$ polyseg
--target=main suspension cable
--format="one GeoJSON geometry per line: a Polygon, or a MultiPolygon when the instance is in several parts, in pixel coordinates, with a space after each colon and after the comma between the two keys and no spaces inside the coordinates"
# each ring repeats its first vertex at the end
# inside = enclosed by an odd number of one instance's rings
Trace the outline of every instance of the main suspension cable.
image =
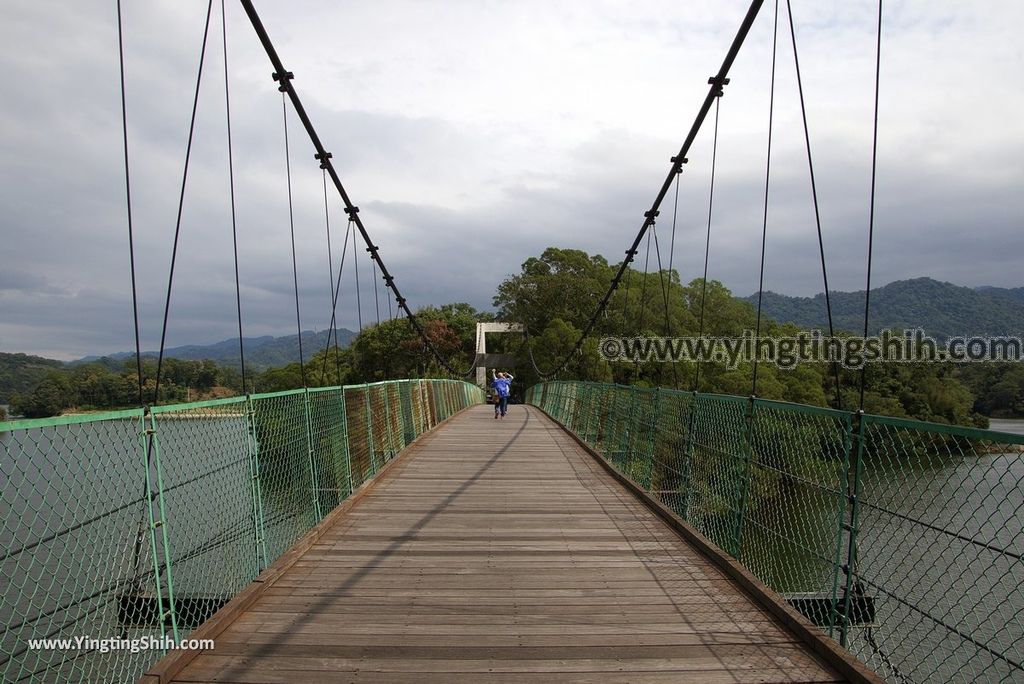
{"type": "Polygon", "coordinates": [[[355,275],[356,301],[357,306],[358,326],[359,331],[362,332],[363,328],[363,322],[361,312],[361,293],[358,262],[359,258],[358,254],[358,250],[353,250],[353,260],[355,275]]]}

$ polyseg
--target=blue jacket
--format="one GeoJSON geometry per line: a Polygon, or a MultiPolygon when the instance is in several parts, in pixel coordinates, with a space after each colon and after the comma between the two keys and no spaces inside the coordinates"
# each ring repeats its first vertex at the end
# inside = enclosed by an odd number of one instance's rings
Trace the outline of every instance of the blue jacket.
{"type": "Polygon", "coordinates": [[[510,385],[512,381],[510,378],[494,378],[492,384],[500,397],[508,397],[510,385]]]}

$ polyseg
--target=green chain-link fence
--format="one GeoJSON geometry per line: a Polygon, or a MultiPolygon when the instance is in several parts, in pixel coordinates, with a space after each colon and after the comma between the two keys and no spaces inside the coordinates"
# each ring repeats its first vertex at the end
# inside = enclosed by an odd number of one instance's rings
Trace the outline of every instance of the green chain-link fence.
{"type": "Polygon", "coordinates": [[[161,407],[49,419],[0,422],[0,681],[66,681],[133,682],[166,652],[164,639],[183,639],[420,434],[461,409],[484,400],[481,390],[465,382],[445,380],[404,380],[365,385],[302,390],[161,407]],[[40,639],[71,639],[67,644],[37,644],[40,639]],[[76,636],[102,642],[75,644],[76,636]]]}
{"type": "Polygon", "coordinates": [[[622,472],[724,550],[890,682],[1023,682],[1024,620],[1024,436],[869,415],[756,399],[580,382],[552,382],[531,387],[526,398],[572,430],[622,472]]]}

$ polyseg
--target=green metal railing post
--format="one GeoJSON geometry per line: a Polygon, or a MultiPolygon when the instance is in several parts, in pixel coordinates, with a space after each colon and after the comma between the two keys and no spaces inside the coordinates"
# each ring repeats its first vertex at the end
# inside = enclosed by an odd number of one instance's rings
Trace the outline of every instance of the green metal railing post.
{"type": "Polygon", "coordinates": [[[737,494],[734,524],[730,540],[730,553],[735,559],[741,560],[743,524],[745,520],[751,482],[754,457],[754,451],[752,443],[754,415],[756,397],[752,395],[748,398],[745,419],[745,433],[740,456],[742,460],[742,472],[736,479],[737,494]]]}
{"type": "Polygon", "coordinates": [[[851,434],[855,437],[850,452],[850,461],[847,477],[847,500],[849,504],[849,523],[844,526],[848,539],[846,562],[842,569],[845,575],[844,593],[840,632],[840,645],[847,647],[851,617],[851,598],[856,586],[855,577],[857,573],[857,548],[859,528],[859,502],[861,490],[865,435],[864,410],[859,410],[854,414],[851,434]]]}
{"type": "Polygon", "coordinates": [[[592,416],[591,398],[593,393],[593,386],[589,384],[582,385],[581,391],[583,410],[581,415],[580,436],[587,444],[594,445],[590,436],[590,428],[592,416]]]}
{"type": "Polygon", "coordinates": [[[658,436],[658,420],[660,404],[660,388],[655,388],[651,404],[649,418],[649,429],[648,438],[645,440],[647,465],[644,471],[645,479],[641,484],[648,493],[652,488],[654,464],[654,456],[656,444],[658,436]]]}
{"type": "Polygon", "coordinates": [[[424,388],[424,381],[417,379],[416,394],[416,400],[415,404],[418,409],[419,419],[417,426],[417,435],[421,434],[429,428],[429,414],[426,397],[426,391],[424,388]]]}
{"type": "Polygon", "coordinates": [[[173,639],[178,642],[179,636],[173,586],[173,571],[170,554],[162,470],[156,420],[147,406],[142,419],[143,463],[145,470],[150,543],[154,572],[154,582],[161,633],[166,636],[165,619],[170,618],[173,639]],[[167,607],[165,611],[161,578],[161,555],[163,565],[167,573],[167,607]],[[158,529],[162,553],[158,552],[158,529]]]}
{"type": "Polygon", "coordinates": [[[345,396],[344,388],[338,388],[339,411],[337,420],[343,431],[343,435],[340,447],[341,449],[341,456],[347,480],[347,489],[346,499],[354,490],[354,486],[352,476],[351,457],[349,439],[349,434],[347,416],[347,404],[345,396]]]}
{"type": "Polygon", "coordinates": [[[640,390],[632,386],[626,386],[628,405],[628,413],[624,427],[621,431],[620,451],[622,459],[623,469],[628,468],[628,464],[632,461],[633,450],[632,449],[632,438],[635,432],[636,415],[637,405],[637,394],[640,390]]]}
{"type": "Polygon", "coordinates": [[[854,444],[860,441],[854,433],[854,421],[859,425],[859,417],[852,420],[848,417],[843,426],[843,460],[836,487],[838,507],[836,518],[835,533],[835,548],[834,552],[828,633],[830,637],[834,637],[836,625],[845,622],[844,614],[839,611],[839,587],[842,562],[843,541],[848,527],[846,520],[847,511],[848,489],[847,480],[849,476],[851,462],[855,457],[852,451],[854,444]]]}
{"type": "Polygon", "coordinates": [[[372,474],[376,474],[379,470],[380,466],[377,462],[377,451],[375,447],[375,443],[372,416],[372,401],[369,389],[369,384],[363,384],[364,408],[364,414],[367,426],[367,440],[370,465],[372,474]]]}
{"type": "Polygon", "coordinates": [[[692,467],[694,456],[694,430],[696,422],[697,411],[700,404],[700,396],[697,391],[693,391],[691,397],[688,411],[684,453],[684,457],[680,469],[681,488],[679,510],[675,511],[684,521],[691,522],[688,517],[690,501],[692,497],[692,467]]]}
{"type": "Polygon", "coordinates": [[[595,447],[600,445],[602,453],[607,452],[608,434],[609,398],[611,393],[609,391],[610,385],[606,384],[601,384],[598,388],[598,412],[595,429],[594,438],[595,447]]]}
{"type": "Polygon", "coordinates": [[[384,396],[385,414],[385,420],[388,443],[388,453],[387,460],[391,460],[396,454],[394,439],[395,430],[392,422],[392,418],[390,390],[390,385],[381,385],[384,396]]]}
{"type": "Polygon", "coordinates": [[[415,416],[413,410],[411,381],[402,381],[399,387],[399,397],[402,416],[403,436],[406,447],[416,438],[415,416]]]}
{"type": "Polygon", "coordinates": [[[259,459],[259,449],[255,421],[255,410],[250,393],[246,394],[245,407],[248,452],[250,473],[250,486],[253,510],[254,544],[255,560],[256,564],[254,577],[269,565],[266,545],[265,522],[265,516],[263,507],[261,474],[259,459]]]}
{"type": "Polygon", "coordinates": [[[313,496],[313,510],[316,521],[322,520],[323,516],[321,509],[320,498],[321,493],[319,479],[316,472],[313,442],[313,436],[312,419],[309,393],[308,388],[304,388],[303,397],[303,402],[305,415],[306,427],[307,452],[310,475],[310,485],[313,496]]]}

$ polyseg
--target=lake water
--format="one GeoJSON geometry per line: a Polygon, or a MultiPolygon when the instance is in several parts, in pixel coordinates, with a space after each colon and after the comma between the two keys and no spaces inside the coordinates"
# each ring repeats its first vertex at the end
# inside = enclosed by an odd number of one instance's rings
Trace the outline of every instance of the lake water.
{"type": "Polygon", "coordinates": [[[1024,435],[1024,419],[1012,419],[990,418],[989,430],[1004,432],[1021,435],[1024,435]]]}
{"type": "MultiPolygon", "coordinates": [[[[85,654],[25,650],[28,637],[85,635],[94,638],[160,636],[156,624],[125,624],[118,618],[122,597],[142,597],[142,606],[153,605],[153,556],[146,501],[146,458],[137,420],[121,419],[0,434],[0,582],[5,586],[0,601],[0,625],[7,627],[0,639],[0,681],[12,681],[52,667],[31,680],[133,681],[157,658],[152,652],[85,654]]],[[[262,562],[256,540],[245,417],[231,415],[212,418],[164,419],[159,428],[164,497],[161,532],[167,532],[176,596],[218,600],[235,595],[257,575],[262,562]]],[[[294,490],[281,474],[265,475],[263,502],[270,561],[311,525],[308,508],[295,503],[294,490]]],[[[167,578],[160,535],[158,553],[164,595],[167,578]]],[[[140,603],[131,603],[129,610],[138,611],[140,603]]]]}

